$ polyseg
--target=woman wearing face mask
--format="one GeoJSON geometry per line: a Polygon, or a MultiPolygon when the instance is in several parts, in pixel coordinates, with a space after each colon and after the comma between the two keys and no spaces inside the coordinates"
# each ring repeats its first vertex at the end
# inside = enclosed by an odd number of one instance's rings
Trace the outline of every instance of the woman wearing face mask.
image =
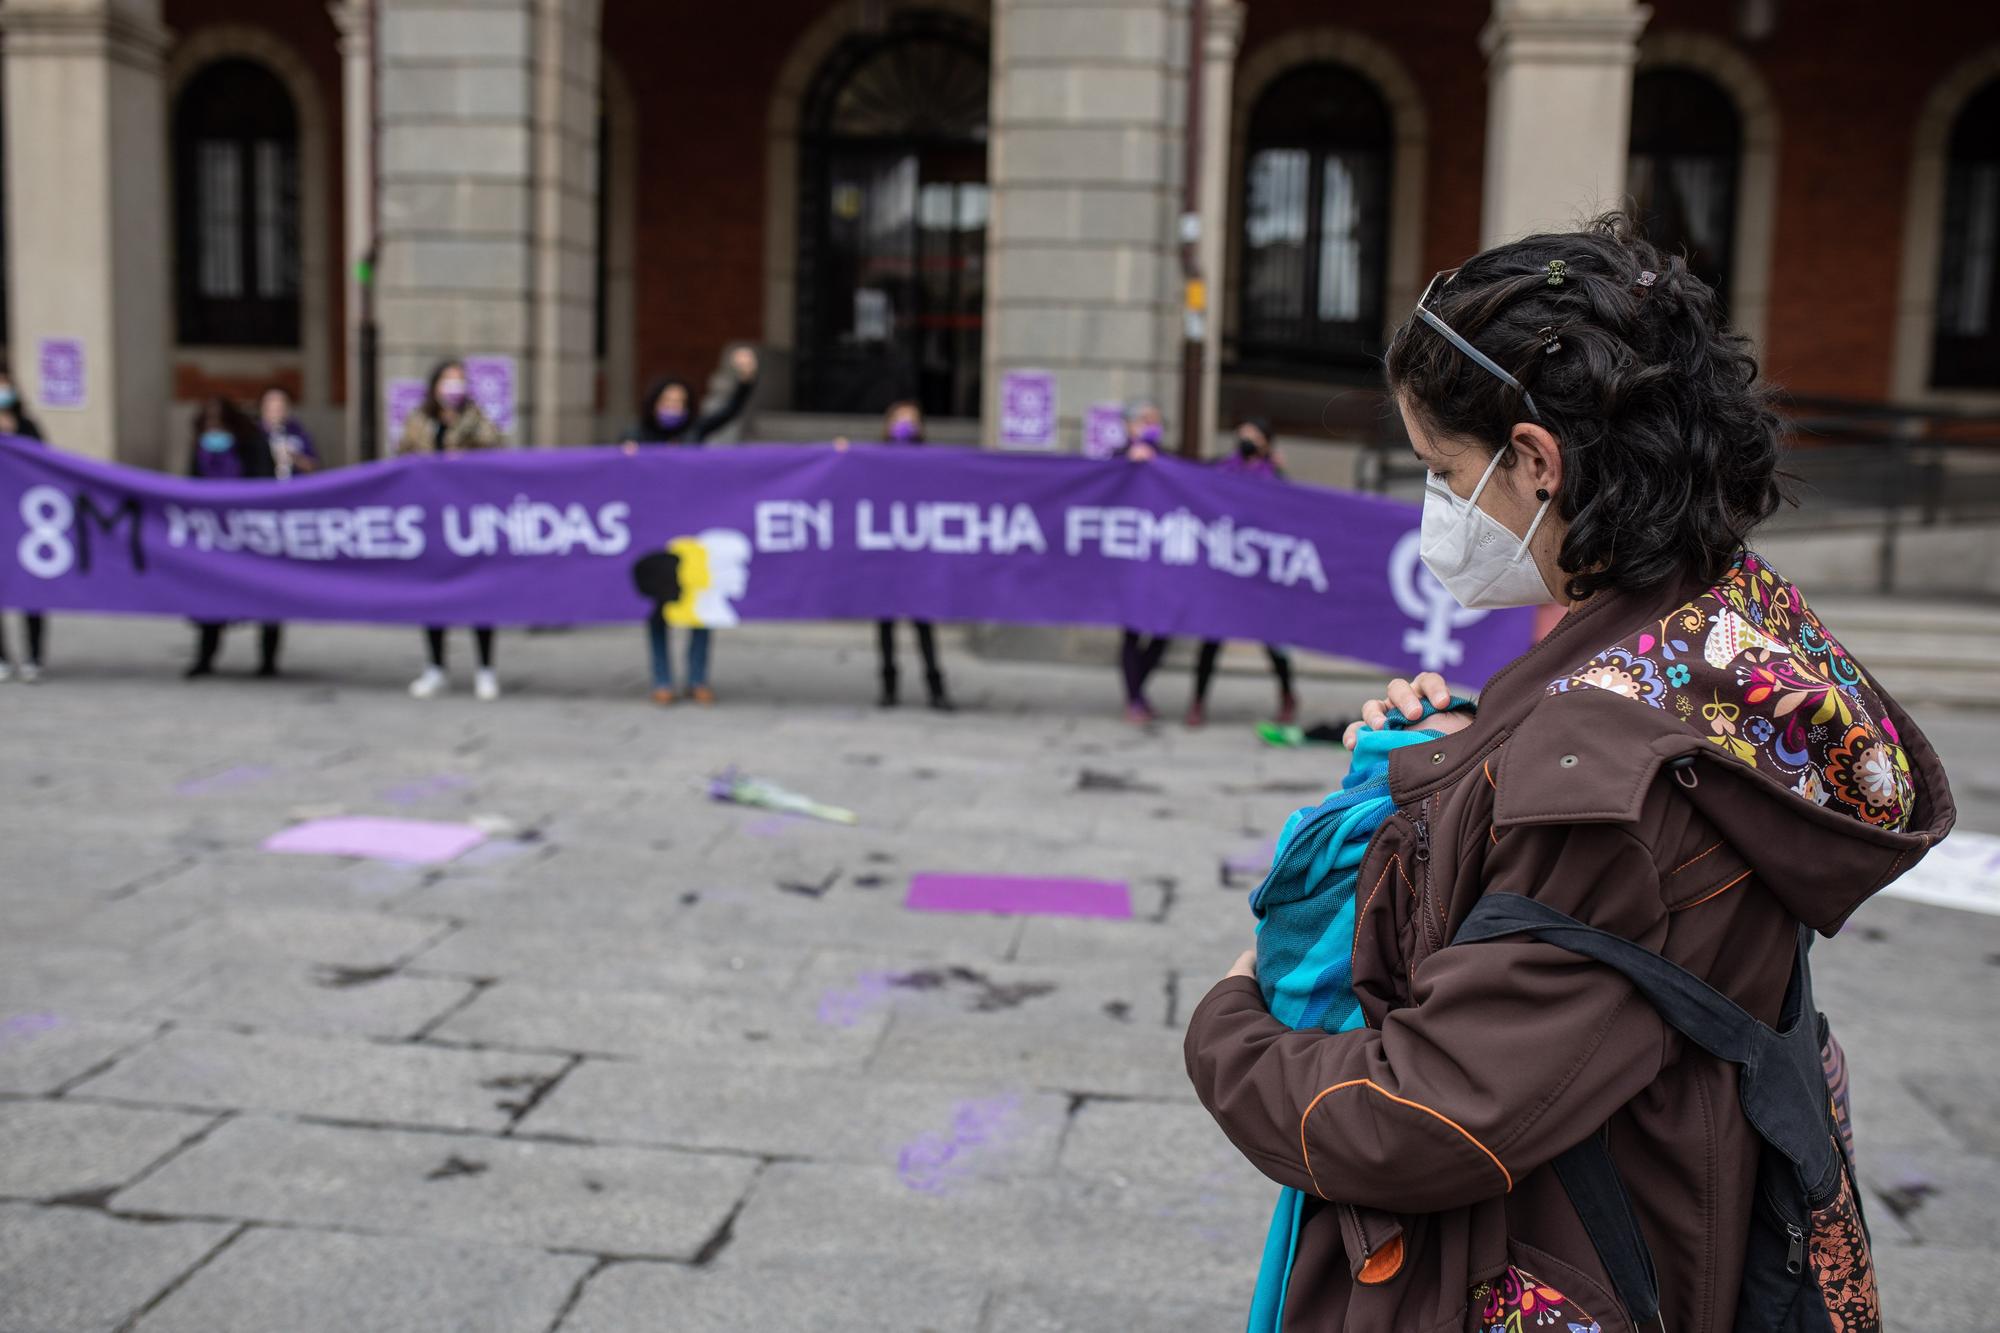
{"type": "MultiPolygon", "coordinates": [[[[14,678],[28,684],[37,682],[41,678],[45,640],[45,618],[41,613],[29,611],[22,614],[25,632],[26,657],[16,666],[8,655],[4,623],[0,623],[0,683],[14,678]]],[[[42,432],[28,411],[8,368],[0,363],[0,435],[39,442],[43,440],[42,432]]]]}
{"type": "MultiPolygon", "coordinates": [[[[1269,423],[1253,418],[1238,426],[1235,452],[1216,461],[1218,471],[1281,481],[1284,473],[1271,439],[1269,423]]],[[[1206,701],[1223,640],[1209,640],[1202,642],[1197,656],[1193,695],[1184,721],[1189,728],[1204,726],[1206,701]]],[[[1295,722],[1297,711],[1292,663],[1287,651],[1278,645],[1264,645],[1280,692],[1276,721],[1281,726],[1295,722]]]]}
{"type": "MultiPolygon", "coordinates": [[[[928,621],[914,620],[910,623],[915,633],[924,668],[929,707],[945,712],[954,711],[938,659],[933,625],[928,621]]],[[[885,442],[892,445],[920,445],[923,441],[923,420],[921,407],[915,401],[906,400],[893,403],[886,411],[884,429],[885,442]]],[[[897,666],[893,618],[878,621],[878,648],[881,688],[878,704],[886,709],[899,704],[899,674],[897,666]]]]}
{"type": "MultiPolygon", "coordinates": [[[[439,363],[432,371],[425,400],[406,419],[396,452],[400,455],[427,455],[444,456],[501,446],[502,434],[471,397],[465,366],[455,359],[439,363]]],[[[413,697],[427,700],[437,697],[449,686],[446,671],[446,628],[426,627],[428,666],[408,689],[413,697]]],[[[499,699],[500,690],[494,668],[494,630],[487,625],[473,628],[478,664],[475,679],[475,697],[484,703],[499,699]]]]}
{"type": "Polygon", "coordinates": [[[1779,420],[1746,341],[1725,325],[1715,293],[1613,216],[1577,233],[1533,236],[1483,253],[1434,281],[1390,345],[1386,368],[1416,457],[1430,473],[1420,544],[1426,566],[1467,607],[1563,603],[1569,611],[1553,632],[1489,682],[1473,714],[1433,675],[1395,683],[1363,710],[1368,728],[1454,710],[1442,733],[1388,755],[1386,790],[1395,807],[1355,866],[1348,941],[1329,931],[1334,985],[1350,984],[1366,1024],[1351,1031],[1292,1030],[1269,1013],[1252,949],[1197,1008],[1186,1036],[1187,1069],[1202,1101],[1250,1161],[1284,1187],[1258,1289],[1264,1330],[1461,1327],[1806,1328],[1780,1312],[1818,1301],[1817,1327],[1879,1328],[1872,1272],[1824,1083],[1817,1015],[1801,1014],[1782,1045],[1786,1083],[1759,1082],[1784,1108],[1752,1125],[1738,1096],[1764,1077],[1709,1052],[1758,1050],[1751,1037],[1682,1036],[1689,1029],[1778,1024],[1805,926],[1828,935],[1951,827],[1954,807],[1939,760],[1912,720],[1848,654],[1798,590],[1745,546],[1776,505],[1779,420]],[[1770,1171],[1763,1132],[1781,1135],[1789,1165],[1770,1171]]]}
{"type": "Polygon", "coordinates": [[[275,385],[266,389],[260,397],[258,423],[266,438],[273,460],[274,475],[280,480],[311,473],[319,469],[320,460],[311,437],[293,414],[293,401],[288,390],[275,385]]]}
{"type": "MultiPolygon", "coordinates": [[[[754,349],[739,345],[727,359],[735,377],[731,386],[707,413],[694,413],[691,390],[684,380],[665,376],[653,382],[642,399],[637,421],[625,444],[628,454],[643,445],[699,445],[734,423],[746,409],[755,384],[758,366],[754,349]]],[[[653,685],[652,700],[665,707],[676,701],[669,633],[664,604],[654,604],[647,615],[646,626],[653,685]]],[[[693,702],[707,707],[716,698],[707,680],[713,632],[707,627],[690,627],[687,650],[687,683],[693,702]]]]}
{"type": "MultiPolygon", "coordinates": [[[[1121,634],[1120,662],[1127,721],[1137,726],[1148,726],[1158,719],[1146,697],[1146,682],[1162,661],[1171,644],[1169,636],[1149,636],[1128,626],[1121,634]]],[[[1136,399],[1126,405],[1126,444],[1113,455],[1135,463],[1143,463],[1156,458],[1164,438],[1164,419],[1159,407],[1148,399],[1136,399]]]]}
{"type": "MultiPolygon", "coordinates": [[[[252,420],[231,400],[218,396],[203,401],[193,420],[189,476],[207,480],[267,479],[273,476],[272,456],[265,437],[252,420]]],[[[197,652],[184,674],[189,680],[212,675],[226,625],[222,622],[197,622],[197,652]]],[[[266,622],[260,626],[260,664],[256,675],[267,678],[277,676],[282,630],[280,623],[266,622]]]]}

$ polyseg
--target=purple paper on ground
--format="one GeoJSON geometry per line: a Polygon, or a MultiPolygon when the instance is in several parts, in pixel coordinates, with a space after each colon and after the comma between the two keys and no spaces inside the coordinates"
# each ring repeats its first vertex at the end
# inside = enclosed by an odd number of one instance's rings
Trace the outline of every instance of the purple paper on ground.
{"type": "Polygon", "coordinates": [[[304,822],[281,831],[265,841],[262,849],[274,852],[357,857],[416,864],[434,864],[448,862],[486,841],[487,834],[470,824],[373,817],[341,817],[304,822]]]}
{"type": "Polygon", "coordinates": [[[1128,920],[1132,916],[1129,887],[1121,881],[1058,877],[921,873],[912,876],[905,907],[920,911],[1061,916],[1128,920]]]}

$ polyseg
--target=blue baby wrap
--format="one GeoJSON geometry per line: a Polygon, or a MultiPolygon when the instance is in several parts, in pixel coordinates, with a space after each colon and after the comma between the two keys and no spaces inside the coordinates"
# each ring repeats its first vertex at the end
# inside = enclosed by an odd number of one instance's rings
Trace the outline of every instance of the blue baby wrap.
{"type": "MultiPolygon", "coordinates": [[[[1395,716],[1384,731],[1362,730],[1342,786],[1318,805],[1294,812],[1280,835],[1271,871],[1250,897],[1257,918],[1257,977],[1270,1013],[1291,1028],[1343,1032],[1363,1027],[1363,1016],[1352,986],[1352,957],[1356,926],[1356,886],[1360,866],[1373,835],[1395,811],[1389,788],[1388,760],[1392,750],[1436,736],[1436,732],[1404,730],[1404,720],[1395,716]]],[[[1305,1199],[1301,1190],[1282,1188],[1266,1240],[1248,1326],[1250,1333],[1278,1333],[1305,1199]]]]}

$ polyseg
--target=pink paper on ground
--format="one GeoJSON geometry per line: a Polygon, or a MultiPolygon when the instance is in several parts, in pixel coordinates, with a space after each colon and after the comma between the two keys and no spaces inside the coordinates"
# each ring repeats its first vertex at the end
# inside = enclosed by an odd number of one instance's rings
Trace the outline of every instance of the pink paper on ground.
{"type": "Polygon", "coordinates": [[[432,864],[450,861],[484,842],[488,836],[475,826],[459,823],[374,817],[342,817],[301,822],[266,839],[262,849],[273,852],[359,857],[407,863],[432,864]]]}
{"type": "Polygon", "coordinates": [[[920,873],[912,876],[905,906],[914,911],[985,913],[1127,919],[1132,915],[1128,886],[1122,881],[1053,877],[920,873]]]}

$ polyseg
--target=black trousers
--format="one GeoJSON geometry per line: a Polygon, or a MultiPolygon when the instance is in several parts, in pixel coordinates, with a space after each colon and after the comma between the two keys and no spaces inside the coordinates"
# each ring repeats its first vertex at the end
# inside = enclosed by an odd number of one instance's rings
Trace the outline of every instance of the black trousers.
{"type": "MultiPolygon", "coordinates": [[[[25,661],[30,664],[38,665],[42,663],[45,634],[45,617],[37,612],[22,613],[25,629],[26,651],[25,661]]],[[[4,623],[0,623],[0,663],[11,663],[7,648],[4,623]]]]}
{"type": "MultiPolygon", "coordinates": [[[[918,620],[910,622],[914,628],[928,688],[933,696],[943,693],[943,677],[938,660],[933,623],[918,620]]],[[[899,675],[896,659],[895,620],[886,619],[877,621],[879,666],[885,695],[894,695],[899,675]]]]}
{"type": "MultiPolygon", "coordinates": [[[[1197,657],[1194,682],[1194,700],[1197,704],[1205,703],[1219,655],[1223,645],[1223,640],[1209,640],[1202,643],[1197,657]]],[[[1288,697],[1293,694],[1293,671],[1290,656],[1284,649],[1267,643],[1265,648],[1270,660],[1273,672],[1282,694],[1288,697]]]]}
{"type": "MultiPolygon", "coordinates": [[[[195,622],[198,634],[195,666],[202,671],[211,670],[220,648],[227,622],[195,622]]],[[[277,622],[265,622],[260,625],[260,669],[269,672],[275,671],[282,643],[282,624],[277,622]]]]}
{"type": "MultiPolygon", "coordinates": [[[[427,627],[425,631],[429,664],[440,670],[444,669],[446,660],[446,629],[442,627],[427,627]]],[[[473,631],[478,663],[481,669],[492,669],[494,653],[494,630],[490,627],[475,627],[473,631]]]]}
{"type": "Polygon", "coordinates": [[[1147,680],[1163,659],[1171,644],[1171,638],[1163,636],[1149,639],[1138,631],[1126,628],[1121,639],[1121,670],[1128,704],[1145,704],[1144,689],[1147,680]]]}

